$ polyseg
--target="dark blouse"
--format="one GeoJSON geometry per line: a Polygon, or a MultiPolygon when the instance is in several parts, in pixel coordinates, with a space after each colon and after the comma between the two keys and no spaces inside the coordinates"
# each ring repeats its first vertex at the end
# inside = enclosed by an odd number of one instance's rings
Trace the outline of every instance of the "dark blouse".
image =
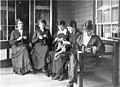
{"type": "MultiPolygon", "coordinates": [[[[104,53],[105,49],[105,45],[104,44],[98,35],[92,35],[87,45],[87,47],[91,47],[96,46],[98,49],[97,54],[99,54],[99,55],[103,53],[104,53]]],[[[79,35],[77,42],[80,47],[80,50],[83,43],[83,35],[81,35],[80,37],[79,35]]]]}
{"type": "Polygon", "coordinates": [[[49,30],[45,29],[43,33],[39,28],[36,28],[36,30],[33,35],[32,42],[32,43],[36,43],[40,42],[42,44],[49,44],[50,43],[49,40],[51,36],[50,37],[50,33],[49,30]],[[44,39],[39,39],[40,34],[43,38],[44,39]],[[46,33],[47,37],[43,37],[43,35],[45,35],[46,33]]]}
{"type": "MultiPolygon", "coordinates": [[[[11,45],[21,45],[29,43],[28,42],[28,40],[22,39],[19,41],[16,40],[21,36],[19,31],[16,29],[12,31],[11,34],[10,41],[9,41],[11,45]]],[[[25,31],[24,30],[22,36],[27,36],[25,31]]]]}
{"type": "Polygon", "coordinates": [[[74,33],[70,33],[69,38],[70,43],[72,47],[71,51],[72,50],[74,50],[78,49],[77,40],[78,36],[82,34],[77,30],[76,29],[74,33]]]}
{"type": "Polygon", "coordinates": [[[54,36],[54,40],[57,36],[59,39],[62,38],[65,40],[68,40],[68,36],[69,34],[67,29],[65,27],[66,33],[67,34],[61,33],[58,34],[59,30],[54,36]]]}

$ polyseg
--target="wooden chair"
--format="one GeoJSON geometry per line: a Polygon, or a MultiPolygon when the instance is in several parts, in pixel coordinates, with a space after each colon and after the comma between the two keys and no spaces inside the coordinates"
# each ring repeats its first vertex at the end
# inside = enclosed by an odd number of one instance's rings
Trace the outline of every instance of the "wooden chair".
{"type": "MultiPolygon", "coordinates": [[[[99,56],[108,55],[112,55],[113,57],[112,62],[113,62],[112,66],[113,64],[112,77],[112,83],[114,86],[115,87],[119,85],[119,60],[118,62],[119,56],[118,57],[119,53],[119,45],[118,41],[109,41],[103,40],[103,43],[106,44],[113,45],[113,52],[106,52],[103,54],[99,56]]],[[[82,63],[83,59],[82,61],[84,55],[85,54],[80,51],[77,52],[77,56],[80,66],[78,68],[78,84],[79,86],[77,87],[83,87],[83,71],[84,73],[82,66],[83,68],[83,61],[82,63]],[[82,55],[82,58],[78,56],[81,55],[82,55]]]]}

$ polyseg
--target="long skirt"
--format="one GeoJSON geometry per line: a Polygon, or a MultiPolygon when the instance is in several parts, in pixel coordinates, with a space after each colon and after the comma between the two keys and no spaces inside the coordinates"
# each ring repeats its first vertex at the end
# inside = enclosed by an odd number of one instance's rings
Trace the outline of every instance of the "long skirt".
{"type": "MultiPolygon", "coordinates": [[[[84,57],[81,55],[78,56],[81,57],[83,59],[83,68],[86,71],[86,70],[89,70],[94,68],[97,67],[98,64],[99,63],[99,57],[89,53],[84,53],[84,57]],[[82,57],[83,57],[83,58],[82,57]]],[[[78,65],[80,65],[80,63],[78,63],[79,61],[76,54],[73,53],[72,52],[70,56],[69,70],[68,69],[69,77],[70,79],[76,78],[76,75],[77,75],[77,69],[78,69],[78,65]]]]}
{"type": "Polygon", "coordinates": [[[50,51],[47,55],[46,59],[47,67],[47,71],[48,73],[52,73],[53,62],[53,58],[55,53],[54,51],[50,51]]]}
{"type": "Polygon", "coordinates": [[[46,58],[45,60],[46,56],[46,55],[48,51],[48,46],[46,45],[42,45],[38,43],[37,43],[33,49],[32,58],[33,65],[34,69],[40,69],[44,67],[45,67],[46,62],[46,58]]]}
{"type": "Polygon", "coordinates": [[[66,71],[66,68],[65,67],[67,62],[69,58],[68,55],[69,57],[69,52],[67,52],[65,53],[60,55],[58,59],[57,60],[53,59],[53,64],[52,73],[56,73],[60,75],[64,73],[66,73],[68,73],[64,71],[66,71]]]}
{"type": "MultiPolygon", "coordinates": [[[[86,70],[90,70],[97,67],[99,63],[99,56],[93,54],[85,53],[83,59],[83,69],[86,70]]],[[[81,55],[80,56],[81,58],[81,55]]]]}
{"type": "Polygon", "coordinates": [[[77,55],[73,53],[70,53],[70,57],[69,55],[70,58],[68,70],[68,72],[70,80],[76,78],[78,65],[77,55]]]}
{"type": "Polygon", "coordinates": [[[12,48],[12,61],[13,71],[17,74],[21,74],[22,75],[28,72],[28,71],[32,71],[33,70],[32,67],[29,54],[27,48],[24,46],[16,46],[18,47],[14,46],[12,48]]]}

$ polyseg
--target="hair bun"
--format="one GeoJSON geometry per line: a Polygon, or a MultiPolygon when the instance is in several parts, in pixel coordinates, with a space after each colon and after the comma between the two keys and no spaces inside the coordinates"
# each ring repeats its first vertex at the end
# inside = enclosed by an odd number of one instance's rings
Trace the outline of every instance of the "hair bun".
{"type": "Polygon", "coordinates": [[[65,22],[66,21],[62,20],[60,21],[60,25],[61,25],[65,26],[65,22]]]}
{"type": "Polygon", "coordinates": [[[90,20],[89,19],[86,23],[86,29],[88,30],[92,30],[93,28],[92,21],[90,20]]]}
{"type": "Polygon", "coordinates": [[[90,20],[88,20],[88,24],[92,24],[92,21],[90,20]]]}

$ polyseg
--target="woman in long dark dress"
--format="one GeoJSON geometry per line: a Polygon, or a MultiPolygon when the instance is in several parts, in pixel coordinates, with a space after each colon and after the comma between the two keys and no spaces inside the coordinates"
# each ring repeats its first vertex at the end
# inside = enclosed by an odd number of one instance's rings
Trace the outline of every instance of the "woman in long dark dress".
{"type": "MultiPolygon", "coordinates": [[[[90,20],[86,22],[84,28],[83,34],[78,37],[77,39],[77,43],[79,47],[79,51],[80,49],[83,53],[84,51],[83,64],[83,69],[87,70],[90,69],[95,68],[97,65],[99,61],[98,58],[99,60],[99,55],[103,53],[105,49],[105,47],[102,41],[99,36],[95,35],[93,32],[93,28],[92,21],[90,20]]],[[[70,79],[69,84],[67,87],[73,87],[73,82],[74,84],[75,80],[76,73],[73,73],[72,79],[70,79]]],[[[81,55],[80,56],[81,58],[81,55]]]]}
{"type": "Polygon", "coordinates": [[[44,20],[38,20],[38,28],[36,28],[35,32],[34,32],[32,40],[32,44],[35,45],[33,47],[32,56],[32,60],[34,69],[44,69],[46,64],[46,55],[49,49],[48,47],[48,43],[50,35],[50,34],[49,30],[45,29],[46,23],[46,21],[44,20]]]}
{"type": "Polygon", "coordinates": [[[23,28],[23,24],[21,20],[19,19],[17,20],[16,21],[16,29],[12,31],[10,39],[10,43],[12,46],[12,61],[13,71],[17,74],[23,75],[24,74],[28,72],[29,71],[33,71],[31,64],[30,58],[27,48],[27,42],[26,44],[27,40],[27,36],[26,36],[24,31],[23,28]]]}
{"type": "MultiPolygon", "coordinates": [[[[50,52],[49,51],[49,56],[47,58],[48,62],[51,66],[50,65],[49,71],[53,74],[52,77],[53,75],[52,79],[54,80],[58,80],[56,79],[61,80],[65,79],[64,75],[67,73],[65,67],[64,67],[67,60],[68,60],[67,53],[66,52],[67,50],[64,46],[64,49],[60,49],[62,48],[59,49],[59,46],[60,44],[54,49],[56,50],[54,50],[50,52]],[[57,59],[55,56],[57,52],[58,56],[57,59]]],[[[54,37],[54,41],[52,41],[56,44],[58,44],[58,43],[63,41],[64,43],[64,39],[66,41],[68,37],[68,32],[66,28],[65,29],[65,24],[64,20],[61,20],[60,23],[59,28],[60,28],[57,33],[56,33],[54,37]]]]}
{"type": "MultiPolygon", "coordinates": [[[[69,25],[68,29],[70,33],[69,38],[69,42],[70,40],[71,47],[69,55],[69,60],[70,58],[69,63],[68,71],[69,77],[69,84],[73,79],[75,83],[76,81],[76,76],[75,76],[77,69],[77,51],[75,51],[79,49],[77,42],[78,41],[76,41],[79,36],[79,35],[83,34],[77,30],[77,26],[76,21],[72,20],[71,20],[69,24],[69,25]]],[[[68,83],[68,87],[71,87],[70,83],[69,85],[68,83]]]]}
{"type": "Polygon", "coordinates": [[[103,53],[104,53],[105,49],[104,43],[102,41],[98,35],[96,35],[93,33],[92,22],[91,20],[90,20],[86,22],[84,31],[83,35],[79,36],[77,40],[77,42],[79,46],[83,53],[84,52],[86,54],[84,58],[83,59],[83,68],[86,69],[90,69],[96,67],[97,63],[98,65],[99,60],[97,59],[99,59],[99,55],[103,53]]]}
{"type": "Polygon", "coordinates": [[[60,22],[60,25],[58,27],[59,29],[57,33],[55,38],[56,44],[58,44],[56,49],[55,52],[54,56],[53,61],[52,73],[55,73],[56,74],[52,79],[56,80],[57,79],[60,81],[66,79],[64,78],[68,78],[66,77],[65,76],[67,70],[65,69],[65,65],[68,59],[68,55],[67,50],[66,48],[67,44],[65,45],[61,48],[60,46],[64,44],[65,41],[69,42],[67,41],[68,39],[68,31],[66,27],[65,29],[65,23],[62,19],[60,22]]]}

